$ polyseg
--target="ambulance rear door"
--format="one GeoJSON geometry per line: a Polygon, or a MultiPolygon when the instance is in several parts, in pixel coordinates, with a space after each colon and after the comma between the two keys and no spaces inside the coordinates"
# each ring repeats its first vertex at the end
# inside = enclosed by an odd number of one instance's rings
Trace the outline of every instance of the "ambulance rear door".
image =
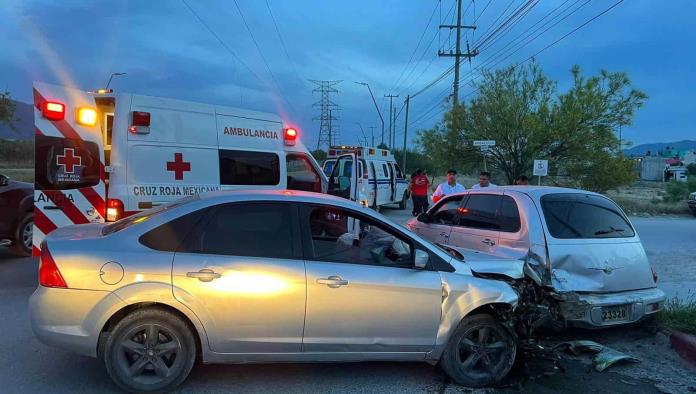
{"type": "Polygon", "coordinates": [[[74,224],[97,223],[105,221],[105,185],[104,150],[100,125],[100,118],[94,98],[87,92],[61,86],[37,82],[33,83],[35,139],[35,176],[33,254],[38,254],[41,243],[46,235],[57,228],[74,224]]]}
{"type": "Polygon", "coordinates": [[[329,178],[328,189],[328,194],[334,195],[355,201],[358,199],[357,192],[357,179],[358,175],[357,164],[357,157],[355,153],[351,153],[337,157],[333,170],[329,178]]]}

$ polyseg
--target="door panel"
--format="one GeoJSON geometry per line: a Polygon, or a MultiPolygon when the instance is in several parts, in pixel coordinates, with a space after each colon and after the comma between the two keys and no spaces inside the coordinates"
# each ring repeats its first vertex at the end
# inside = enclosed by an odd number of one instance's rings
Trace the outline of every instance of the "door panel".
{"type": "Polygon", "coordinates": [[[451,245],[477,250],[488,253],[495,254],[499,240],[500,226],[500,222],[499,215],[501,196],[494,194],[480,194],[476,193],[470,195],[464,205],[463,209],[459,210],[459,214],[455,224],[452,228],[449,239],[451,245]]]}
{"type": "Polygon", "coordinates": [[[418,225],[414,227],[414,232],[426,239],[432,242],[443,244],[448,244],[452,229],[452,225],[456,220],[458,216],[458,210],[460,207],[463,197],[461,195],[442,199],[440,202],[429,211],[430,219],[429,223],[418,222],[418,225]]]}
{"type": "Polygon", "coordinates": [[[357,158],[355,154],[351,153],[352,154],[340,155],[337,159],[332,172],[329,178],[328,193],[334,195],[348,199],[357,200],[357,179],[358,175],[357,166],[357,158]]]}
{"type": "Polygon", "coordinates": [[[409,269],[315,261],[307,261],[307,274],[308,278],[306,324],[304,336],[304,352],[428,352],[434,344],[440,319],[441,284],[438,272],[409,269]],[[329,283],[318,283],[331,277],[339,277],[346,285],[337,285],[329,283]]]}

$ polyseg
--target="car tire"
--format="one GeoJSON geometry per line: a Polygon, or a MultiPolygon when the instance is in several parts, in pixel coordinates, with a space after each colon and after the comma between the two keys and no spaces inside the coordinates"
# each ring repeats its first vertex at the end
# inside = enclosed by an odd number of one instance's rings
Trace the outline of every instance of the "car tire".
{"type": "Polygon", "coordinates": [[[103,354],[103,360],[108,374],[119,387],[129,392],[148,393],[162,393],[172,391],[188,377],[196,359],[196,343],[192,330],[186,322],[176,315],[163,309],[140,309],[126,316],[116,325],[106,341],[103,354]]]}
{"type": "Polygon", "coordinates": [[[451,338],[441,358],[441,366],[444,371],[454,382],[467,387],[481,387],[494,385],[500,382],[508,374],[514,363],[516,355],[516,343],[510,331],[492,316],[485,314],[478,314],[463,318],[451,338]]]}
{"type": "Polygon", "coordinates": [[[34,213],[27,213],[22,219],[17,227],[13,241],[13,243],[10,247],[10,252],[18,256],[31,256],[33,243],[33,223],[34,213]]]}

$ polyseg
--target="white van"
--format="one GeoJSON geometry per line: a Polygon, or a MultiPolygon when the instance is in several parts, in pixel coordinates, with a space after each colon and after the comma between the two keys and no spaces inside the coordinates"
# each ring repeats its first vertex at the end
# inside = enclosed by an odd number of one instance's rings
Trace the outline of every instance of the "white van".
{"type": "Polygon", "coordinates": [[[36,254],[45,235],[56,228],[72,224],[111,221],[186,196],[217,189],[292,189],[326,193],[327,179],[316,161],[300,141],[297,129],[284,127],[282,119],[277,114],[163,98],[123,93],[94,94],[51,84],[34,83],[35,125],[35,221],[33,243],[36,254]]]}
{"type": "Polygon", "coordinates": [[[372,208],[378,210],[381,206],[389,204],[398,204],[400,209],[405,209],[409,197],[408,182],[392,154],[389,150],[372,147],[344,146],[333,146],[329,148],[327,158],[323,164],[324,173],[329,177],[329,193],[352,199],[372,208]],[[357,158],[358,168],[357,172],[355,193],[349,193],[346,188],[351,178],[353,163],[352,158],[357,158]]]}

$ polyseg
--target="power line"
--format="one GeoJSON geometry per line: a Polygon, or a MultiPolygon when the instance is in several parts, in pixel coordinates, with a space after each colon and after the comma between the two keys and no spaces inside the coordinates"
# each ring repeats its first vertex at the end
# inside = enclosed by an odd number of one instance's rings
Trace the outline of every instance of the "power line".
{"type": "Polygon", "coordinates": [[[513,11],[511,15],[507,18],[497,27],[489,34],[483,36],[478,42],[474,44],[475,49],[480,50],[487,42],[491,40],[500,32],[514,21],[519,20],[518,18],[522,15],[526,15],[527,12],[537,4],[539,0],[528,0],[514,11],[513,11]]]}
{"type": "Polygon", "coordinates": [[[277,80],[259,45],[254,36],[252,31],[247,23],[243,13],[237,2],[237,0],[233,0],[236,7],[241,17],[246,29],[250,36],[265,66],[278,90],[278,94],[282,97],[285,102],[292,107],[292,104],[284,98],[281,87],[277,80]]]}
{"type": "Polygon", "coordinates": [[[298,79],[302,80],[298,72],[294,60],[290,56],[286,46],[285,42],[281,33],[275,17],[272,11],[270,4],[268,0],[265,1],[268,10],[273,22],[275,29],[284,52],[288,60],[292,66],[295,74],[298,79]]]}

